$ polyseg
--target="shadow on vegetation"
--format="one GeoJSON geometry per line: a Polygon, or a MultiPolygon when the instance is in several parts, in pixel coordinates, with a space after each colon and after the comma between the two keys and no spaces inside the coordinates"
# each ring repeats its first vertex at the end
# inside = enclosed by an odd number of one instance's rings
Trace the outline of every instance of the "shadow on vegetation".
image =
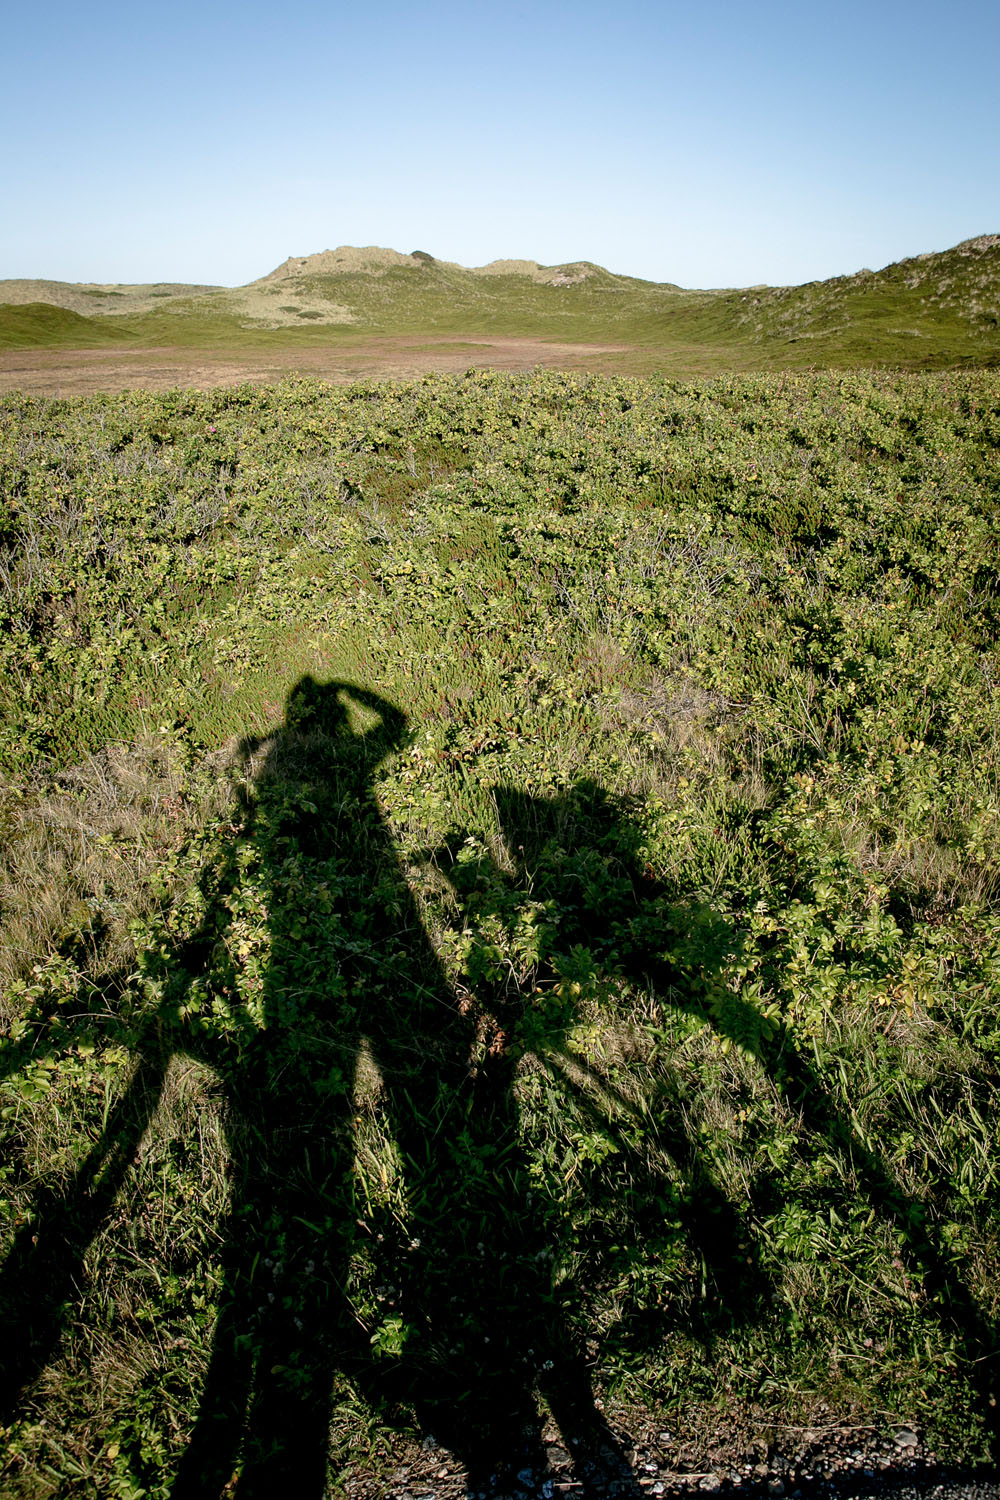
{"type": "MultiPolygon", "coordinates": [[[[521,1056],[534,1050],[625,1161],[630,1183],[626,1219],[637,1246],[662,1238],[665,1187],[621,1124],[630,1104],[564,1045],[576,1017],[571,986],[544,1012],[486,965],[475,994],[455,993],[428,938],[374,793],[374,772],[408,737],[399,709],[359,687],[303,679],[289,696],[285,726],[267,742],[243,745],[248,788],[222,860],[202,877],[203,917],[194,938],[149,960],[147,978],[162,997],[153,1019],[118,1029],[137,1059],[131,1082],[76,1176],[37,1205],[0,1271],[0,1312],[8,1322],[0,1384],[0,1422],[9,1418],[53,1354],[75,1296],[87,1247],[108,1217],[160,1097],[170,1057],[179,1052],[208,1064],[225,1090],[232,1182],[222,1296],[199,1414],[171,1490],[172,1500],[218,1497],[237,1470],[240,1500],[288,1491],[305,1500],[323,1494],[335,1375],[342,1371],[383,1411],[404,1407],[467,1467],[470,1491],[539,1493],[546,1469],[539,1395],[561,1431],[587,1494],[639,1495],[639,1488],[593,1397],[585,1354],[570,1329],[553,1282],[553,1225],[535,1199],[518,1125],[513,1081],[521,1056]],[[406,1228],[386,1217],[382,1242],[364,1247],[387,1280],[399,1280],[398,1344],[387,1359],[372,1353],[379,1336],[354,1313],[348,1282],[363,1223],[355,1199],[359,1059],[375,1064],[378,1113],[394,1146],[407,1205],[406,1228]],[[250,890],[267,920],[270,956],[254,978],[234,936],[250,890]],[[371,724],[353,731],[348,708],[371,724]]],[[[503,787],[495,795],[511,867],[453,871],[455,893],[480,920],[519,896],[558,907],[560,953],[584,946],[598,966],[653,988],[660,1002],[704,1014],[707,1002],[664,953],[664,925],[689,924],[684,939],[701,970],[722,969],[734,935],[722,920],[663,889],[641,865],[634,828],[598,786],[582,784],[561,798],[540,799],[503,787]]],[[[838,1152],[921,1273],[962,1358],[976,1370],[986,1411],[995,1374],[994,1340],[916,1204],[908,1202],[789,1034],[728,991],[711,1022],[760,1059],[804,1124],[838,1152]]],[[[655,1111],[659,1147],[685,1184],[678,1219],[711,1284],[714,1327],[758,1317],[769,1290],[740,1215],[713,1180],[682,1124],[681,1102],[663,1081],[655,1111]]],[[[647,1336],[663,1342],[663,1319],[653,1314],[647,1336]]],[[[11,1047],[8,1069],[26,1060],[11,1047]]],[[[27,1048],[47,1045],[36,1030],[27,1048]]]]}

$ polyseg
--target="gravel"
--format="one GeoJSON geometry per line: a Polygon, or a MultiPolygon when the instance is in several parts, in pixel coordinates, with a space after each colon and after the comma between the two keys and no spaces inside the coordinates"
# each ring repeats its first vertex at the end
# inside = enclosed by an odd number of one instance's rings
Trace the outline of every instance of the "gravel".
{"type": "Polygon", "coordinates": [[[343,1487],[348,1500],[605,1500],[693,1500],[707,1493],[731,1500],[870,1500],[1000,1500],[1000,1476],[994,1471],[961,1472],[941,1463],[915,1427],[899,1426],[882,1433],[856,1428],[801,1429],[783,1436],[781,1443],[758,1443],[756,1460],[715,1448],[707,1464],[705,1448],[685,1448],[669,1429],[631,1434],[615,1427],[625,1464],[609,1462],[609,1477],[581,1474],[556,1428],[543,1431],[545,1471],[513,1465],[507,1476],[470,1490],[462,1466],[429,1435],[408,1444],[394,1470],[348,1478],[343,1487]]]}

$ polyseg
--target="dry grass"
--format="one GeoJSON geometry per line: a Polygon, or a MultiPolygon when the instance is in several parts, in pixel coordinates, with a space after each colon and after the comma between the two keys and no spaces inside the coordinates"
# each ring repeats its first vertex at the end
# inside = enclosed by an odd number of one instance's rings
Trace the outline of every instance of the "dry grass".
{"type": "Polygon", "coordinates": [[[77,766],[32,786],[9,781],[0,785],[0,828],[4,832],[0,859],[0,991],[7,995],[13,982],[24,978],[57,946],[69,947],[83,973],[109,972],[132,962],[131,922],[152,908],[151,881],[169,850],[219,817],[231,792],[224,770],[229,752],[222,752],[200,776],[196,792],[180,755],[165,737],[150,737],[131,746],[109,745],[77,766]]]}
{"type": "Polygon", "coordinates": [[[90,317],[100,315],[125,316],[161,310],[177,302],[226,290],[212,285],[174,283],[126,284],[67,283],[59,281],[21,278],[0,281],[0,304],[19,305],[45,303],[90,317]]]}

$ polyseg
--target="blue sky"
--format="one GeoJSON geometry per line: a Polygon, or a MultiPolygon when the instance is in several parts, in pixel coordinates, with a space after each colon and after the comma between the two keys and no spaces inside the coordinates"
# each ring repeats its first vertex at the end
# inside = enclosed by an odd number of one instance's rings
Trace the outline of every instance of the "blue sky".
{"type": "Polygon", "coordinates": [[[585,257],[620,272],[693,286],[797,283],[881,264],[1000,228],[1000,6],[980,0],[813,3],[618,0],[493,4],[383,0],[376,8],[303,0],[292,6],[182,0],[171,7],[55,2],[7,10],[4,85],[0,100],[0,277],[39,276],[66,280],[246,282],[286,258],[346,243],[418,248],[469,265],[512,255],[552,262],[585,257]]]}

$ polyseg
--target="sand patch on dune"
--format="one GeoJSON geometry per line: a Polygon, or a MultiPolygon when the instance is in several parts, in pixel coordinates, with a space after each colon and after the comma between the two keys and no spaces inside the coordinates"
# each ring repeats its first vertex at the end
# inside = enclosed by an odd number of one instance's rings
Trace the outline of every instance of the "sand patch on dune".
{"type": "Polygon", "coordinates": [[[356,314],[345,305],[324,299],[311,288],[297,281],[257,282],[225,293],[217,299],[218,310],[237,317],[246,328],[276,328],[302,326],[312,323],[341,325],[356,322],[356,314]]]}

